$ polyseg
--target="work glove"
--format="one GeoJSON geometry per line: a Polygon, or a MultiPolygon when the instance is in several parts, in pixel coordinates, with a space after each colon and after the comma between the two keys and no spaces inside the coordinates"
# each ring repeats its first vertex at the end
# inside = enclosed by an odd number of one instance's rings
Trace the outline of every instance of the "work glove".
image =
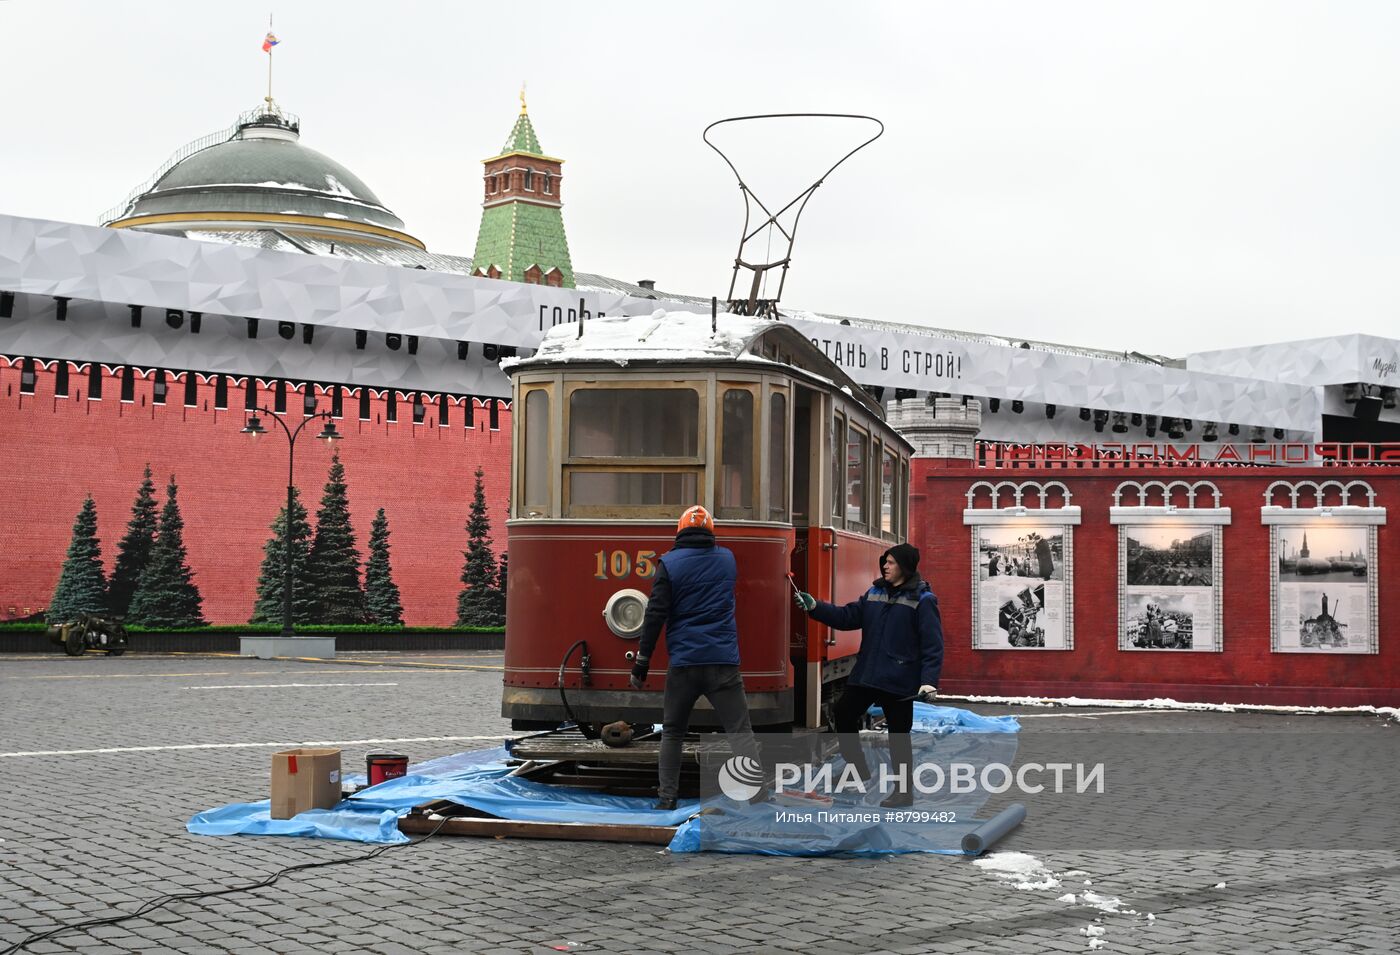
{"type": "Polygon", "coordinates": [[[936,700],[938,692],[937,688],[931,685],[921,685],[917,696],[920,701],[926,703],[932,703],[936,700]]]}
{"type": "Polygon", "coordinates": [[[644,684],[648,676],[649,670],[649,658],[638,656],[635,660],[629,679],[629,685],[634,689],[639,690],[643,689],[644,684]]]}
{"type": "Polygon", "coordinates": [[[795,602],[803,611],[808,612],[814,609],[817,603],[816,599],[808,593],[804,592],[797,592],[795,595],[795,602]]]}

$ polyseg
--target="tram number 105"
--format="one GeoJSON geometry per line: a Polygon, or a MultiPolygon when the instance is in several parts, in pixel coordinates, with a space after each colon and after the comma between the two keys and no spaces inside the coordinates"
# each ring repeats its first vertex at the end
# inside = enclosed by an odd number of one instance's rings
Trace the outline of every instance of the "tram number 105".
{"type": "Polygon", "coordinates": [[[609,552],[600,550],[594,554],[595,560],[595,579],[624,578],[632,574],[640,578],[649,578],[654,576],[656,567],[656,552],[652,550],[643,550],[636,553],[635,558],[622,549],[609,552]]]}

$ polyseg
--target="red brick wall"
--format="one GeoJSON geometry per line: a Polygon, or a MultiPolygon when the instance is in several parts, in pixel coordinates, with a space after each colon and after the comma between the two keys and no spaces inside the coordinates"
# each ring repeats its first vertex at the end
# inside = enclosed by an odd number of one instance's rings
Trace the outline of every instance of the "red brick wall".
{"type": "Polygon", "coordinates": [[[1130,698],[1169,697],[1193,701],[1341,705],[1364,704],[1400,705],[1400,507],[1400,468],[1327,468],[1055,470],[990,471],[947,466],[948,462],[915,459],[912,470],[911,539],[922,550],[921,568],[938,594],[947,642],[942,688],[950,692],[1130,698]],[[1379,593],[1379,655],[1270,652],[1269,528],[1259,522],[1265,488],[1276,480],[1362,479],[1376,489],[1378,505],[1387,507],[1389,524],[1378,529],[1378,567],[1371,572],[1379,593]],[[1223,532],[1223,653],[1119,651],[1117,628],[1118,528],[1108,522],[1113,491],[1124,480],[1211,480],[1222,492],[1222,505],[1232,508],[1232,522],[1223,532]],[[1083,520],[1074,530],[1074,649],[1069,651],[973,650],[971,638],[971,531],[962,521],[967,489],[978,480],[1057,480],[1068,486],[1083,520]]]}
{"type": "Polygon", "coordinates": [[[485,202],[500,199],[503,192],[512,192],[526,197],[537,196],[548,201],[561,201],[561,183],[562,179],[561,164],[518,154],[484,164],[484,189],[485,202]],[[523,174],[520,170],[529,168],[535,173],[533,190],[525,190],[523,184],[523,174]],[[485,180],[492,176],[497,176],[497,192],[489,192],[489,184],[485,180]],[[542,178],[545,174],[551,178],[551,192],[544,192],[542,178]]]}
{"type": "MultiPolygon", "coordinates": [[[[153,373],[137,374],[133,402],[120,402],[120,374],[106,373],[102,400],[88,400],[87,365],[71,365],[69,398],[54,397],[54,369],[38,366],[36,394],[22,395],[20,362],[0,357],[0,496],[6,512],[0,535],[0,620],[45,607],[57,581],[75,517],[86,493],[97,503],[102,554],[110,573],[144,466],[150,463],[162,502],[167,477],[176,475],[190,561],[210,623],[242,623],[251,615],[263,545],[286,494],[287,441],[279,428],[255,440],[239,433],[244,424],[244,379],[230,379],[228,410],[214,410],[215,385],[200,378],[197,407],[184,407],[183,375],[167,372],[169,388],[166,405],[152,404],[153,373]]],[[[424,423],[414,426],[412,393],[397,396],[398,422],[386,421],[386,395],[373,393],[369,421],[360,421],[358,390],[346,388],[338,428],[346,437],[336,445],[346,469],[353,523],[362,557],[366,555],[371,520],[381,505],[389,518],[394,576],[402,592],[406,623],[417,625],[449,625],[454,621],[475,467],[483,467],[496,551],[503,551],[510,468],[510,410],[502,401],[496,431],[489,430],[489,408],[476,398],[473,428],[464,426],[464,407],[451,403],[449,426],[439,428],[437,403],[428,401],[424,423]]],[[[297,440],[296,477],[303,501],[315,515],[332,451],[312,437],[320,428],[313,422],[297,440]]],[[[294,427],[302,421],[302,392],[288,388],[286,423],[294,427]]],[[[272,407],[272,385],[260,387],[260,403],[272,407]]],[[[331,410],[330,394],[318,393],[319,409],[331,410]]]]}

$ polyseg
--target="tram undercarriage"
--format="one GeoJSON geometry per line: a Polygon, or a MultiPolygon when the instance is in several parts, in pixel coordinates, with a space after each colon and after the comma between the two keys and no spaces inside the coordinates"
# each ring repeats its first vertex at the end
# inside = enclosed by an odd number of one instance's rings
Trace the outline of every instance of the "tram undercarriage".
{"type": "MultiPolygon", "coordinates": [[[[661,695],[653,691],[571,689],[567,691],[568,713],[557,689],[529,688],[506,685],[503,692],[502,715],[511,718],[515,729],[550,729],[572,719],[585,723],[602,725],[624,718],[630,722],[660,723],[662,719],[661,695]]],[[[787,727],[793,724],[794,690],[788,689],[774,692],[751,692],[747,694],[751,722],[756,730],[787,727]]],[[[702,698],[692,712],[691,725],[697,728],[718,728],[719,723],[708,701],[702,698]]]]}

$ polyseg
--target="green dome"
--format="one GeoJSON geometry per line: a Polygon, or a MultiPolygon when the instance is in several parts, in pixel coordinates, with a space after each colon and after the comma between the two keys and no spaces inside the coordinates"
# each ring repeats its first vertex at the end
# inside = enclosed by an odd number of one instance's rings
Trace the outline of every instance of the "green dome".
{"type": "Polygon", "coordinates": [[[336,231],[338,226],[350,233],[369,232],[388,242],[421,245],[403,233],[404,225],[360,178],[336,161],[299,143],[299,121],[277,110],[260,110],[245,114],[225,141],[199,148],[158,175],[153,185],[134,195],[107,223],[162,231],[207,228],[216,223],[254,228],[311,228],[306,219],[322,220],[314,227],[336,231]],[[387,230],[400,236],[384,236],[379,230],[387,230]]]}

